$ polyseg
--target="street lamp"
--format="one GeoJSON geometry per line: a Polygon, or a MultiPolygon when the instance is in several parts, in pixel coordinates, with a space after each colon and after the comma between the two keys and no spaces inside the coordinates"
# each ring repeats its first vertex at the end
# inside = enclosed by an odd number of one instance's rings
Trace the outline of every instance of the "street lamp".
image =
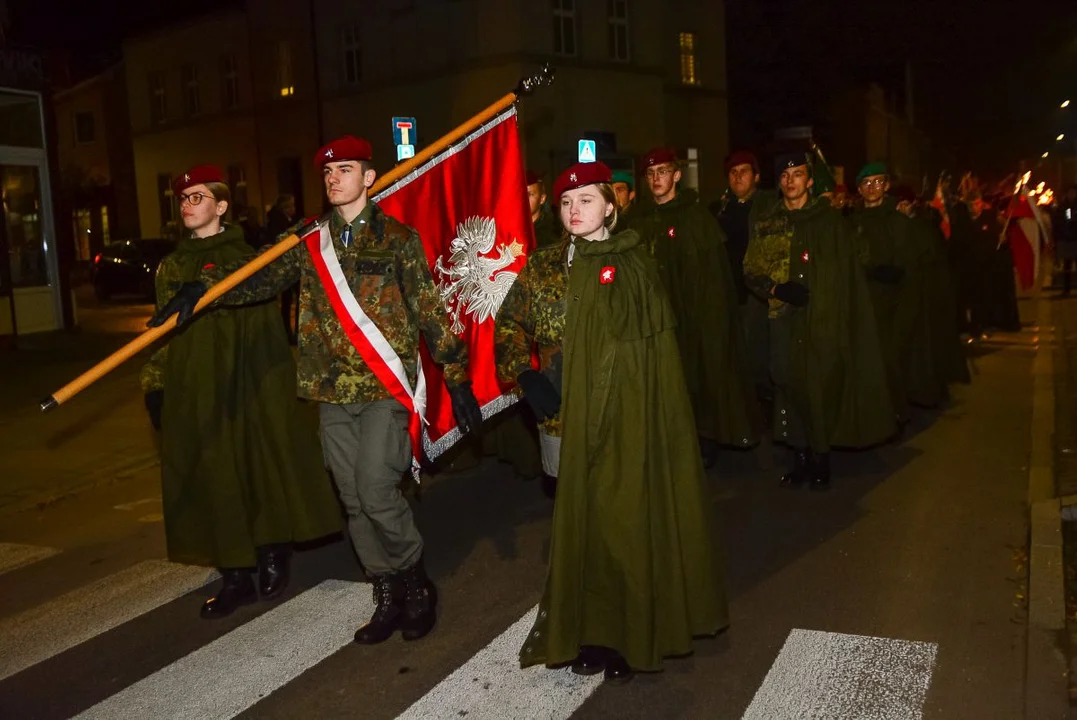
{"type": "Polygon", "coordinates": [[[1049,152],[1044,152],[1041,156],[1041,158],[1045,159],[1049,156],[1049,152]]]}
{"type": "Polygon", "coordinates": [[[1070,106],[1070,100],[1066,99],[1068,100],[1064,100],[1061,104],[1059,108],[1064,109],[1070,106]]]}
{"type": "Polygon", "coordinates": [[[1065,134],[1064,133],[1060,133],[1056,138],[1056,141],[1060,141],[1064,140],[1065,136],[1065,134]]]}

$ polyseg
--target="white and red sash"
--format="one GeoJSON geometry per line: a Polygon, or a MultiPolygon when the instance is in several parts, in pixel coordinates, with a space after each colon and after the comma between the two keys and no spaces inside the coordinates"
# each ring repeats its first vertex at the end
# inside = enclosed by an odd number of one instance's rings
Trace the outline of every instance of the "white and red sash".
{"type": "Polygon", "coordinates": [[[413,472],[417,474],[422,443],[422,428],[426,407],[426,384],[420,357],[416,354],[416,388],[411,389],[404,364],[375,323],[365,312],[355,296],[339,263],[327,222],[320,229],[305,236],[304,240],[324,289],[344,332],[369,368],[384,386],[410,413],[409,432],[412,446],[413,472]]]}

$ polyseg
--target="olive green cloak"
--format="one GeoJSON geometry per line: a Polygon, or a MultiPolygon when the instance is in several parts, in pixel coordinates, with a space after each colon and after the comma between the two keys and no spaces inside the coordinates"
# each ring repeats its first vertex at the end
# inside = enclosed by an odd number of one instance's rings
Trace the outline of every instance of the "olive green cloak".
{"type": "Polygon", "coordinates": [[[740,315],[736,288],[732,276],[723,231],[709,211],[698,202],[694,190],[682,190],[668,203],[641,209],[632,222],[656,260],[659,274],[668,294],[677,324],[677,335],[685,376],[699,435],[728,446],[747,447],[758,442],[762,421],[756,397],[740,315]]]}
{"type": "Polygon", "coordinates": [[[563,355],[563,437],[547,581],[536,622],[521,652],[521,666],[543,663],[555,666],[575,659],[582,644],[614,648],[637,670],[660,670],[662,657],[691,652],[693,636],[714,634],[728,624],[727,603],[712,543],[710,516],[713,508],[705,479],[674,332],[675,319],[652,262],[635,231],[625,231],[604,242],[578,241],[569,275],[563,355]]]}
{"type": "Polygon", "coordinates": [[[875,281],[868,275],[867,284],[870,293],[893,405],[899,417],[907,416],[908,393],[910,385],[922,390],[935,382],[930,370],[919,365],[915,366],[916,373],[927,373],[922,377],[909,377],[913,367],[909,360],[917,327],[928,327],[923,300],[924,266],[930,250],[910,218],[897,210],[895,198],[885,197],[879,207],[859,207],[851,214],[851,221],[856,237],[860,262],[868,273],[878,265],[899,268],[903,275],[897,283],[888,284],[875,281]]]}
{"type": "MultiPolygon", "coordinates": [[[[176,562],[230,568],[255,566],[257,546],[315,539],[341,530],[341,514],[320,454],[315,414],[296,398],[296,368],[276,301],[250,306],[210,310],[170,337],[167,346],[155,355],[143,376],[159,378],[144,384],[144,390],[164,388],[161,447],[163,505],[169,558],[176,562]]],[[[176,251],[163,260],[156,277],[158,308],[174,294],[178,283],[196,280],[204,266],[229,264],[254,254],[238,227],[231,226],[211,238],[182,240],[176,251]]]]}

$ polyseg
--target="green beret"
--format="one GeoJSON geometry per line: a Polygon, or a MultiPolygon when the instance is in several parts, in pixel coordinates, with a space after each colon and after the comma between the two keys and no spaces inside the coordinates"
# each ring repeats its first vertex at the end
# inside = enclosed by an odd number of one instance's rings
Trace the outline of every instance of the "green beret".
{"type": "Polygon", "coordinates": [[[613,173],[612,178],[612,184],[621,183],[625,183],[630,188],[634,188],[634,179],[631,173],[624,171],[618,171],[613,173]]]}
{"type": "Polygon", "coordinates": [[[888,175],[886,164],[882,162],[870,162],[863,167],[857,176],[856,181],[858,186],[866,177],[880,175],[888,175]]]}

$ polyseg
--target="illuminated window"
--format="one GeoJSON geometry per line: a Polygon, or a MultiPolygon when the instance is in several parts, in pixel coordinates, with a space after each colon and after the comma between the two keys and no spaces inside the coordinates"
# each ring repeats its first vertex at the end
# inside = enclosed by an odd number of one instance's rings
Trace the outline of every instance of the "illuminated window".
{"type": "Polygon", "coordinates": [[[294,81],[290,43],[287,41],[279,41],[277,45],[276,62],[277,60],[277,75],[279,91],[281,97],[286,97],[294,95],[294,81]]]}
{"type": "Polygon", "coordinates": [[[199,86],[198,81],[198,68],[194,63],[183,64],[181,70],[184,98],[185,113],[190,117],[199,115],[201,111],[199,86]]]}
{"type": "Polygon", "coordinates": [[[350,24],[342,27],[342,43],[344,70],[344,82],[349,85],[355,85],[361,80],[362,62],[358,25],[350,24]]]}
{"type": "Polygon", "coordinates": [[[236,56],[232,54],[221,55],[220,62],[222,97],[222,107],[227,110],[238,107],[239,101],[238,76],[236,56]]]}
{"type": "Polygon", "coordinates": [[[102,241],[105,245],[111,242],[109,226],[109,219],[108,206],[102,205],[100,209],[102,241]]]}
{"type": "Polygon", "coordinates": [[[91,233],[91,222],[90,211],[86,209],[79,209],[73,212],[73,221],[75,236],[76,259],[79,261],[86,261],[90,260],[90,244],[89,240],[91,233]]]}
{"type": "Polygon", "coordinates": [[[608,0],[608,32],[609,50],[611,59],[618,61],[627,62],[629,57],[628,4],[627,0],[608,0]]]}
{"type": "Polygon", "coordinates": [[[695,33],[679,33],[679,35],[681,82],[687,85],[696,85],[700,83],[697,76],[697,63],[695,53],[695,33]]]}
{"type": "Polygon", "coordinates": [[[157,175],[157,184],[159,196],[159,207],[162,226],[175,220],[177,215],[171,184],[172,179],[170,174],[165,173],[157,175]]]}
{"type": "Polygon", "coordinates": [[[149,74],[148,78],[151,124],[163,124],[167,119],[166,97],[163,78],[160,72],[154,72],[149,74]]]}
{"type": "Polygon", "coordinates": [[[553,0],[554,51],[556,55],[571,56],[576,56],[575,29],[575,0],[553,0]]]}

